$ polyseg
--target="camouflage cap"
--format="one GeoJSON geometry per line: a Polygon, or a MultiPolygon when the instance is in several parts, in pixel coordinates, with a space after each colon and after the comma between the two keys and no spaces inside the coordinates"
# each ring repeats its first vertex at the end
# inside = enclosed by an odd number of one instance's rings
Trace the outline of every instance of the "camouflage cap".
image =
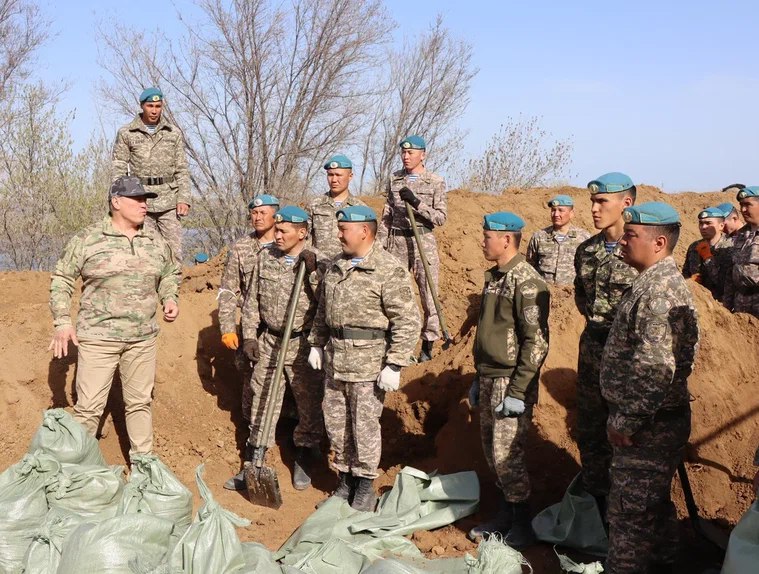
{"type": "Polygon", "coordinates": [[[132,176],[122,176],[114,180],[109,189],[109,199],[116,196],[127,197],[136,197],[157,198],[159,194],[152,192],[146,191],[138,177],[132,176]]]}
{"type": "Polygon", "coordinates": [[[362,205],[354,205],[352,206],[348,206],[337,211],[336,216],[339,222],[362,222],[377,221],[377,217],[375,212],[370,207],[362,205]]]}
{"type": "Polygon", "coordinates": [[[323,166],[325,170],[342,168],[343,169],[352,169],[352,163],[350,159],[346,156],[342,154],[338,154],[333,156],[329,158],[323,166]]]}
{"type": "Polygon", "coordinates": [[[574,205],[573,199],[567,195],[558,195],[548,201],[547,205],[549,208],[563,206],[569,207],[573,207],[574,205]]]}
{"type": "Polygon", "coordinates": [[[647,202],[639,205],[625,208],[623,214],[623,218],[626,223],[642,225],[664,225],[681,224],[678,212],[671,205],[661,202],[647,202]]]}
{"type": "Polygon", "coordinates": [[[514,213],[508,212],[496,212],[483,217],[483,230],[497,231],[520,232],[524,227],[525,223],[523,219],[514,213]]]}
{"type": "Polygon", "coordinates": [[[698,218],[699,220],[703,219],[716,218],[724,219],[726,216],[724,211],[718,207],[706,207],[698,213],[698,218]]]}
{"type": "Polygon", "coordinates": [[[737,195],[737,200],[748,198],[755,198],[759,197],[759,186],[749,186],[740,190],[737,195]]]}
{"type": "Polygon", "coordinates": [[[262,206],[279,206],[279,200],[275,196],[267,194],[262,194],[257,196],[250,200],[248,204],[248,208],[251,209],[262,206]]]}
{"type": "Polygon", "coordinates": [[[309,220],[307,212],[299,207],[290,205],[281,208],[275,215],[275,222],[305,223],[309,220]]]}
{"type": "Polygon", "coordinates": [[[620,172],[611,172],[601,176],[587,184],[588,189],[592,195],[617,193],[625,191],[634,187],[634,183],[630,177],[620,172]]]}
{"type": "Polygon", "coordinates": [[[403,139],[398,145],[403,149],[409,149],[426,150],[426,144],[424,140],[421,136],[415,135],[410,135],[403,139]]]}
{"type": "Polygon", "coordinates": [[[162,101],[164,96],[162,92],[159,88],[155,87],[149,87],[142,91],[140,95],[139,100],[140,104],[147,102],[155,102],[162,101]]]}
{"type": "Polygon", "coordinates": [[[729,217],[733,212],[737,212],[736,208],[732,203],[726,202],[715,206],[723,212],[725,218],[729,217]]]}

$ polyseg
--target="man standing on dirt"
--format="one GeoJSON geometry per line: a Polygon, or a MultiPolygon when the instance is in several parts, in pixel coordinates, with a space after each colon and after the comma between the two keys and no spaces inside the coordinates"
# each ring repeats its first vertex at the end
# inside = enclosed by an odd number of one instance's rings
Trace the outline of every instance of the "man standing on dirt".
{"type": "Polygon", "coordinates": [[[109,189],[109,215],[100,222],[80,232],[69,241],[52,274],[50,293],[50,304],[55,331],[50,347],[57,359],[67,355],[69,341],[78,347],[76,386],[77,401],[74,407],[74,418],[85,426],[90,434],[96,435],[108,397],[115,370],[119,367],[130,445],[129,455],[151,453],[153,434],[151,406],[155,374],[158,327],[155,316],[158,304],[162,304],[164,321],[173,322],[178,314],[179,267],[172,257],[169,246],[156,231],[143,225],[147,211],[147,200],[156,196],[153,192],[146,191],[137,177],[119,177],[109,189]],[[71,298],[75,283],[81,277],[83,284],[76,329],[72,324],[70,313],[71,298]]]}
{"type": "Polygon", "coordinates": [[[433,228],[444,224],[447,217],[446,183],[443,178],[427,170],[425,166],[426,144],[423,138],[415,134],[403,139],[399,144],[404,168],[393,173],[387,187],[386,200],[377,239],[412,272],[420,294],[424,316],[421,352],[417,361],[423,362],[431,359],[434,342],[441,337],[441,329],[433,298],[418,250],[406,207],[407,203],[412,207],[421,241],[429,265],[432,283],[438,286],[440,262],[433,228]]]}
{"type": "Polygon", "coordinates": [[[605,567],[609,574],[672,573],[679,539],[677,517],[670,495],[671,482],[676,469],[682,461],[690,432],[691,416],[687,380],[692,371],[699,338],[697,315],[692,295],[672,256],[680,231],[680,216],[670,205],[659,202],[649,202],[625,210],[624,234],[620,242],[623,260],[640,272],[621,300],[603,354],[601,369],[601,392],[609,407],[607,432],[613,451],[608,515],[609,525],[609,549],[605,567]]]}
{"type": "MultiPolygon", "coordinates": [[[[287,319],[287,311],[299,266],[302,261],[306,268],[306,278],[298,296],[295,316],[284,365],[283,377],[291,387],[297,408],[298,423],[292,435],[296,450],[292,483],[297,490],[304,490],[311,485],[311,464],[320,457],[320,443],[324,433],[321,405],[323,394],[322,378],[307,365],[309,347],[304,343],[311,327],[317,304],[317,255],[306,248],[309,221],[307,213],[297,206],[285,206],[275,214],[275,246],[260,251],[242,311],[243,350],[248,360],[255,364],[253,371],[250,419],[250,434],[244,454],[245,464],[253,460],[255,445],[261,443],[269,447],[274,445],[275,432],[285,392],[285,384],[280,384],[277,396],[271,396],[271,387],[287,319]],[[274,401],[274,415],[269,437],[262,437],[265,409],[274,401]]],[[[226,489],[245,490],[244,470],[224,484],[226,489]]]]}
{"type": "Polygon", "coordinates": [[[580,338],[577,377],[577,440],[581,458],[583,487],[586,491],[594,496],[605,522],[607,498],[609,491],[609,468],[612,452],[606,434],[607,406],[600,392],[600,359],[620,300],[638,273],[622,260],[619,242],[624,230],[623,210],[635,203],[636,187],[626,174],[611,172],[589,182],[594,226],[600,232],[579,245],[575,257],[575,299],[578,309],[586,317],[586,325],[580,338]]]}
{"type": "Polygon", "coordinates": [[[242,378],[243,385],[242,396],[242,415],[244,420],[249,423],[251,400],[251,386],[252,364],[245,356],[239,341],[236,314],[237,307],[241,307],[248,291],[253,272],[257,262],[259,253],[262,249],[271,247],[274,242],[274,233],[275,215],[279,208],[279,200],[272,195],[262,194],[251,200],[248,204],[253,231],[237,241],[229,248],[225,265],[221,279],[218,296],[218,314],[222,343],[229,349],[235,351],[235,365],[242,378]]]}
{"type": "Polygon", "coordinates": [[[353,176],[352,163],[345,155],[334,155],[323,165],[326,172],[329,191],[313,199],[308,210],[312,223],[312,240],[313,244],[325,258],[332,259],[342,254],[342,248],[338,236],[336,212],[343,207],[358,205],[365,205],[362,201],[350,193],[349,186],[353,176]]]}
{"type": "Polygon", "coordinates": [[[698,221],[699,229],[702,239],[694,242],[688,247],[682,269],[683,277],[692,278],[710,291],[715,299],[721,300],[724,287],[723,275],[720,269],[717,253],[721,250],[728,250],[733,242],[722,233],[724,225],[724,212],[717,207],[707,207],[698,213],[698,221]]]}
{"type": "Polygon", "coordinates": [[[190,181],[183,137],[177,127],[165,121],[162,115],[164,98],[160,88],[151,87],[144,90],[139,97],[141,112],[132,121],[119,129],[113,149],[112,166],[112,179],[127,175],[138,177],[143,185],[155,196],[148,201],[148,216],[144,223],[148,227],[155,228],[169,245],[177,262],[182,264],[182,232],[180,218],[188,215],[190,208],[190,181]]]}
{"type": "Polygon", "coordinates": [[[377,477],[382,447],[380,420],[385,393],[399,389],[401,368],[410,364],[419,335],[421,324],[418,307],[413,296],[411,278],[405,267],[376,241],[377,217],[373,210],[365,206],[349,206],[337,211],[339,238],[343,247],[343,255],[334,259],[328,267],[320,288],[319,306],[309,338],[310,348],[309,363],[313,368],[326,370],[323,409],[326,428],[333,454],[332,466],[339,472],[339,481],[334,495],[350,501],[352,508],[363,511],[373,511],[377,501],[372,481],[377,477]]]}
{"type": "Polygon", "coordinates": [[[552,225],[534,233],[529,242],[526,256],[527,260],[541,275],[547,283],[563,285],[571,285],[575,279],[574,259],[575,253],[579,244],[591,236],[586,230],[573,226],[571,222],[574,217],[574,201],[569,195],[558,195],[549,201],[547,205],[550,210],[552,225]]]}
{"type": "Polygon", "coordinates": [[[724,297],[724,305],[734,313],[743,312],[759,318],[759,232],[759,186],[750,186],[740,190],[737,195],[740,206],[741,214],[747,224],[736,233],[731,253],[731,260],[725,272],[726,283],[724,297]]]}
{"type": "Polygon", "coordinates": [[[518,251],[525,222],[513,213],[497,212],[484,217],[482,246],[485,259],[497,264],[486,272],[474,349],[476,375],[469,392],[469,402],[472,407],[480,405],[481,436],[485,457],[491,470],[495,473],[502,496],[498,513],[494,518],[473,528],[468,535],[475,540],[488,534],[499,533],[507,545],[520,549],[535,542],[528,500],[531,488],[525,460],[526,439],[531,426],[533,406],[537,400],[539,373],[548,351],[548,321],[550,297],[546,284],[537,272],[518,251]]]}

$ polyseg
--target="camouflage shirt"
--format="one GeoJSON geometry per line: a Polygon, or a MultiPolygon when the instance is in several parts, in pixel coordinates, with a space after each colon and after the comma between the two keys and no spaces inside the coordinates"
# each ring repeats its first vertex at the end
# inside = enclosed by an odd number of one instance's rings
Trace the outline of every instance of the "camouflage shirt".
{"type": "Polygon", "coordinates": [[[404,187],[411,189],[420,201],[419,206],[413,210],[417,224],[431,228],[443,225],[447,217],[447,190],[445,180],[441,177],[428,171],[419,174],[418,178],[412,181],[404,169],[393,173],[388,185],[385,204],[378,233],[379,243],[384,244],[391,228],[402,229],[410,229],[410,222],[408,218],[405,202],[400,198],[399,191],[404,187]]]}
{"type": "Polygon", "coordinates": [[[312,346],[326,347],[326,368],[334,379],[349,382],[374,381],[385,363],[403,366],[409,365],[420,335],[421,323],[419,308],[413,293],[410,274],[397,259],[386,251],[375,241],[371,251],[353,267],[350,258],[343,256],[336,258],[328,267],[320,287],[319,305],[309,340],[312,346]],[[341,328],[376,329],[387,331],[384,339],[367,340],[331,337],[330,330],[341,328]]]}
{"type": "Polygon", "coordinates": [[[572,284],[575,277],[574,258],[578,245],[590,237],[590,233],[583,229],[574,226],[570,226],[563,240],[557,239],[557,234],[553,227],[549,226],[534,233],[529,242],[526,256],[527,260],[541,275],[547,283],[558,284],[572,284]]]}
{"type": "Polygon", "coordinates": [[[168,246],[157,232],[141,229],[131,241],[113,226],[109,217],[75,235],[66,245],[52,275],[50,291],[50,306],[56,328],[72,325],[70,313],[71,298],[76,280],[81,276],[83,283],[76,329],[77,337],[113,341],[141,341],[155,336],[159,329],[155,318],[157,306],[169,300],[178,301],[180,269],[173,260],[168,246]]]}
{"type": "Polygon", "coordinates": [[[605,346],[601,366],[601,391],[610,408],[609,424],[619,432],[631,436],[652,420],[657,411],[674,410],[689,406],[687,379],[691,373],[699,340],[697,315],[692,295],[673,258],[668,256],[640,274],[619,303],[618,311],[605,346]]]}
{"type": "Polygon", "coordinates": [[[754,230],[747,224],[734,236],[729,268],[724,270],[726,282],[724,293],[724,303],[726,307],[734,312],[744,312],[759,317],[759,230],[754,230]]]}
{"type": "Polygon", "coordinates": [[[331,259],[342,253],[342,247],[338,237],[338,230],[336,214],[340,208],[355,205],[365,205],[363,201],[350,194],[338,207],[329,192],[328,192],[313,199],[307,211],[312,222],[312,243],[326,258],[331,259]]]}
{"type": "Polygon", "coordinates": [[[594,329],[604,336],[608,331],[614,319],[617,307],[623,295],[631,285],[638,272],[621,260],[621,246],[617,245],[610,254],[606,252],[604,236],[601,232],[584,241],[577,249],[574,262],[576,275],[574,280],[575,290],[575,299],[578,309],[587,319],[586,329],[594,329]]]}
{"type": "Polygon", "coordinates": [[[700,243],[706,241],[705,239],[694,241],[687,249],[682,271],[684,277],[689,278],[695,275],[699,275],[699,282],[710,291],[715,299],[721,299],[724,284],[720,269],[720,264],[717,254],[721,249],[725,249],[726,245],[732,242],[723,234],[718,242],[714,245],[710,245],[711,258],[706,260],[702,259],[697,250],[700,243]]]}
{"type": "Polygon", "coordinates": [[[113,149],[112,166],[112,180],[128,174],[142,178],[153,177],[174,178],[170,181],[159,185],[148,185],[143,182],[148,190],[158,194],[158,198],[148,199],[148,211],[153,212],[161,212],[175,209],[177,203],[191,204],[189,171],[182,134],[176,127],[166,122],[162,116],[153,134],[149,133],[140,116],[138,115],[133,121],[119,129],[113,149]]]}
{"type": "Polygon", "coordinates": [[[520,253],[502,267],[493,267],[486,272],[477,331],[474,346],[474,358],[478,375],[489,377],[510,377],[508,395],[524,400],[529,386],[537,384],[539,371],[548,352],[548,319],[550,303],[550,295],[545,282],[520,253]]]}

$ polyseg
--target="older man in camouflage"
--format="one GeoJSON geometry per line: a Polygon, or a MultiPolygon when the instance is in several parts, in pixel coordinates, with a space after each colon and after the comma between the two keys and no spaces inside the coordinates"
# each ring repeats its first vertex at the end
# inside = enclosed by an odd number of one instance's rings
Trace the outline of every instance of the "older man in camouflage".
{"type": "Polygon", "coordinates": [[[468,533],[473,541],[487,534],[499,533],[506,544],[520,549],[534,542],[535,536],[530,523],[529,497],[531,488],[525,460],[526,441],[531,425],[533,407],[537,399],[539,372],[548,351],[548,320],[550,296],[545,282],[518,252],[524,221],[513,213],[498,212],[485,216],[483,224],[484,238],[482,246],[485,259],[497,264],[486,272],[474,349],[476,376],[469,393],[470,406],[474,407],[481,403],[480,420],[483,449],[488,465],[495,474],[503,497],[500,501],[500,508],[495,518],[477,526],[468,533]]]}
{"type": "Polygon", "coordinates": [[[578,309],[586,317],[586,325],[580,338],[577,377],[577,439],[582,465],[582,477],[584,489],[595,497],[605,521],[606,497],[609,491],[609,466],[612,452],[606,434],[607,405],[601,395],[599,383],[600,371],[599,361],[620,300],[638,273],[621,259],[621,248],[618,243],[624,229],[623,210],[635,202],[636,189],[631,179],[625,174],[612,171],[587,184],[591,195],[593,223],[600,232],[578,246],[575,257],[575,299],[578,309]]]}
{"type": "Polygon", "coordinates": [[[311,349],[308,361],[314,369],[326,369],[323,408],[326,428],[334,456],[331,464],[339,473],[339,483],[334,495],[351,501],[351,506],[357,510],[372,511],[377,503],[372,481],[377,477],[382,445],[380,419],[385,393],[399,389],[401,368],[409,364],[417,342],[421,325],[418,307],[413,297],[411,279],[405,267],[376,241],[377,219],[374,211],[365,206],[350,206],[337,211],[339,237],[343,247],[343,255],[333,260],[327,269],[320,290],[319,306],[309,338],[311,349]]]}
{"type": "Polygon", "coordinates": [[[118,130],[112,156],[112,179],[127,175],[136,176],[153,196],[148,202],[148,216],[145,222],[146,227],[156,228],[169,245],[176,260],[182,264],[182,230],[179,218],[186,216],[190,208],[190,181],[183,137],[177,127],[167,122],[163,117],[163,94],[160,89],[152,87],[144,90],[139,97],[141,112],[132,121],[118,130]]]}
{"type": "Polygon", "coordinates": [[[715,299],[721,300],[724,287],[723,275],[717,255],[720,251],[731,248],[732,242],[722,231],[724,224],[724,212],[717,207],[707,207],[699,212],[698,217],[699,232],[703,238],[689,245],[681,272],[685,278],[691,278],[705,287],[710,291],[715,299]]]}
{"type": "Polygon", "coordinates": [[[550,210],[552,225],[534,233],[528,244],[526,258],[529,263],[541,274],[546,283],[564,285],[572,285],[575,277],[574,259],[577,246],[591,236],[586,230],[574,226],[571,222],[574,217],[574,200],[568,195],[558,195],[549,201],[547,205],[550,210]]]}
{"type": "Polygon", "coordinates": [[[76,385],[77,402],[74,407],[74,418],[83,424],[91,435],[96,436],[116,368],[120,373],[130,446],[130,455],[151,453],[153,434],[151,406],[156,364],[156,344],[159,328],[155,318],[157,305],[162,304],[164,321],[173,322],[178,314],[179,269],[172,257],[169,246],[154,230],[143,226],[147,210],[146,201],[155,195],[145,190],[136,177],[120,177],[112,184],[109,191],[109,216],[74,236],[65,247],[52,275],[50,291],[50,306],[56,331],[50,346],[56,358],[67,356],[69,341],[78,346],[76,385]],[[72,325],[70,308],[75,282],[82,278],[82,291],[76,328],[72,325]]]}
{"type": "Polygon", "coordinates": [[[353,166],[349,158],[342,154],[338,154],[328,159],[324,166],[326,173],[329,191],[313,199],[308,210],[312,225],[312,242],[322,256],[332,259],[342,254],[342,248],[339,240],[336,215],[337,211],[343,207],[366,204],[350,193],[349,186],[353,176],[353,166]]]}
{"type": "Polygon", "coordinates": [[[407,203],[412,207],[424,252],[428,262],[433,284],[438,285],[440,262],[433,228],[444,224],[447,217],[446,185],[443,178],[427,170],[424,163],[426,158],[426,143],[420,136],[412,135],[400,141],[401,156],[404,168],[393,173],[387,187],[386,200],[378,233],[378,240],[411,271],[418,287],[424,314],[424,322],[422,332],[422,346],[418,361],[423,362],[431,359],[434,342],[441,337],[440,323],[434,304],[432,293],[429,288],[423,264],[418,251],[406,207],[407,203]]]}
{"type": "Polygon", "coordinates": [[[699,339],[697,316],[691,293],[672,256],[680,232],[680,220],[676,211],[666,203],[648,202],[625,210],[625,232],[620,242],[623,259],[640,273],[622,298],[604,350],[601,369],[601,391],[609,406],[608,437],[613,449],[608,515],[609,523],[609,548],[605,571],[611,574],[663,574],[672,572],[677,550],[678,534],[677,515],[670,496],[671,482],[676,468],[682,461],[690,432],[690,407],[687,380],[692,370],[699,339]]]}
{"type": "Polygon", "coordinates": [[[731,252],[731,257],[725,272],[725,280],[724,305],[733,312],[748,313],[759,318],[759,186],[750,186],[740,190],[737,195],[740,206],[741,214],[746,223],[735,235],[731,252]]]}

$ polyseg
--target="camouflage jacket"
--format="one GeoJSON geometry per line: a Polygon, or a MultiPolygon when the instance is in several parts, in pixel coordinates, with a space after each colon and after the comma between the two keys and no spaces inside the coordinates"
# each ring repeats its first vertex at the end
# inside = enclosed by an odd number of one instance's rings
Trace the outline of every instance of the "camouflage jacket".
{"type": "Polygon", "coordinates": [[[572,285],[575,277],[574,258],[578,245],[590,237],[590,233],[583,229],[574,226],[570,226],[563,241],[558,241],[553,227],[549,226],[534,233],[529,242],[526,256],[527,260],[541,275],[547,283],[572,285]]]}
{"type": "Polygon", "coordinates": [[[486,271],[478,324],[474,345],[474,359],[478,375],[489,377],[510,377],[510,382],[508,396],[524,400],[529,387],[537,384],[540,369],[548,352],[548,319],[550,303],[550,295],[546,284],[534,268],[530,266],[522,255],[518,254],[504,266],[492,268],[486,271]]]}
{"type": "Polygon", "coordinates": [[[162,116],[154,134],[148,132],[140,116],[138,115],[133,121],[119,129],[113,149],[112,166],[112,180],[128,174],[142,178],[153,177],[173,178],[173,180],[159,185],[144,185],[149,191],[157,193],[159,197],[148,200],[148,211],[159,212],[175,209],[177,203],[191,204],[189,171],[182,134],[176,127],[166,122],[162,116]]]}
{"type": "Polygon", "coordinates": [[[335,379],[350,382],[374,381],[385,364],[404,366],[410,364],[421,329],[421,316],[413,293],[411,275],[398,260],[386,251],[375,241],[374,246],[361,262],[352,267],[350,258],[343,256],[334,259],[328,267],[320,287],[319,305],[309,339],[312,346],[325,347],[327,373],[335,379]],[[341,328],[376,329],[387,331],[384,339],[367,340],[332,337],[329,330],[341,328]]]}
{"type": "Polygon", "coordinates": [[[381,244],[385,244],[391,228],[402,229],[411,229],[405,202],[400,198],[399,190],[404,187],[411,189],[420,201],[419,206],[413,210],[418,226],[425,226],[429,228],[443,225],[447,218],[447,190],[445,180],[441,177],[429,171],[422,172],[414,182],[409,180],[404,169],[393,173],[388,184],[386,194],[386,200],[378,232],[378,238],[381,244]]]}
{"type": "Polygon", "coordinates": [[[673,258],[669,256],[647,269],[638,276],[619,304],[618,311],[607,340],[602,358],[600,382],[602,394],[610,406],[609,424],[619,432],[631,436],[652,420],[657,412],[687,408],[689,404],[687,380],[692,371],[699,340],[697,315],[692,295],[673,258]]]}
{"type": "Polygon", "coordinates": [[[593,330],[602,336],[606,335],[612,324],[619,302],[634,280],[638,272],[621,260],[621,246],[617,245],[611,253],[606,253],[602,231],[584,241],[577,249],[574,263],[576,275],[574,280],[575,290],[575,301],[579,310],[586,318],[586,329],[593,330]]]}
{"type": "Polygon", "coordinates": [[[725,278],[724,303],[727,308],[735,312],[744,312],[759,316],[759,230],[753,230],[747,223],[735,236],[730,259],[729,268],[724,271],[725,278]]]}
{"type": "Polygon", "coordinates": [[[694,241],[687,249],[684,263],[682,269],[682,273],[685,278],[689,278],[698,275],[699,281],[703,286],[709,289],[715,299],[720,299],[723,291],[724,283],[720,270],[720,264],[717,254],[724,248],[726,243],[732,243],[723,234],[719,241],[714,245],[709,246],[713,257],[706,260],[702,259],[697,250],[698,245],[706,239],[694,241]]]}
{"type": "Polygon", "coordinates": [[[77,337],[113,341],[141,341],[155,336],[159,329],[155,318],[157,306],[169,300],[178,301],[180,269],[171,256],[170,249],[157,232],[141,229],[131,241],[112,225],[111,219],[108,215],[104,220],[80,232],[67,243],[51,277],[50,306],[56,328],[72,325],[70,313],[71,298],[76,280],[81,276],[83,283],[76,329],[77,337]]]}
{"type": "Polygon", "coordinates": [[[218,296],[218,314],[221,333],[236,333],[236,309],[242,305],[250,284],[251,277],[262,245],[253,231],[234,243],[228,250],[227,257],[221,279],[218,296]]]}
{"type": "Polygon", "coordinates": [[[338,237],[338,229],[336,215],[337,211],[342,207],[356,205],[365,205],[365,203],[353,195],[349,194],[345,201],[338,207],[329,192],[328,192],[313,199],[307,211],[312,223],[312,243],[325,258],[330,259],[342,254],[342,247],[338,237]]]}

